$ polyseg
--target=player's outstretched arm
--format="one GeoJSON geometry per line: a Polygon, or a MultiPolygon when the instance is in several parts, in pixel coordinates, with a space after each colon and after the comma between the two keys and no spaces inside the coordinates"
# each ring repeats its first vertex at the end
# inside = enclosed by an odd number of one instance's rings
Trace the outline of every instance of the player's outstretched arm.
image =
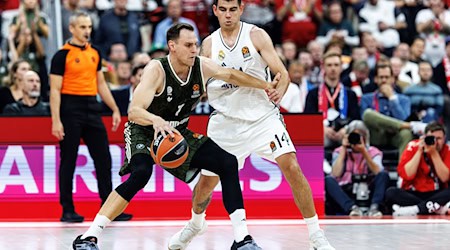
{"type": "Polygon", "coordinates": [[[214,61],[208,58],[204,57],[200,57],[201,59],[203,72],[205,77],[204,82],[211,78],[222,80],[226,82],[240,86],[247,87],[251,87],[261,89],[273,89],[279,79],[277,76],[272,83],[267,82],[249,75],[238,70],[227,68],[222,67],[214,62],[214,61]]]}
{"type": "Polygon", "coordinates": [[[160,131],[165,137],[167,133],[173,136],[173,131],[177,131],[170,126],[168,122],[163,119],[159,116],[153,114],[147,111],[147,109],[152,102],[156,93],[160,93],[163,89],[163,86],[165,74],[161,66],[159,61],[153,60],[145,67],[140,82],[133,93],[133,97],[129,107],[128,120],[140,125],[145,126],[153,125],[155,132],[155,137],[160,131]]]}

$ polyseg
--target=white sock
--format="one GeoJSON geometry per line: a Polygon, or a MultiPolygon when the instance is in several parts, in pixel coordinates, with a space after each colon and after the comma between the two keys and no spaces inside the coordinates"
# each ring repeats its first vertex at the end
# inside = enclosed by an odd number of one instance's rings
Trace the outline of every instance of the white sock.
{"type": "Polygon", "coordinates": [[[304,218],[304,220],[307,226],[309,234],[309,238],[310,237],[315,233],[320,230],[319,222],[317,214],[310,218],[304,218]]]}
{"type": "Polygon", "coordinates": [[[196,214],[192,209],[191,211],[192,215],[191,220],[191,222],[195,228],[201,228],[205,219],[206,214],[204,212],[200,214],[196,214]]]}
{"type": "Polygon", "coordinates": [[[107,217],[103,215],[97,214],[94,220],[88,230],[82,235],[81,239],[85,239],[86,237],[93,236],[98,238],[101,233],[106,226],[108,224],[112,221],[107,218],[107,217]]]}
{"type": "Polygon", "coordinates": [[[400,206],[396,204],[394,204],[393,207],[393,215],[396,216],[414,216],[418,214],[419,212],[419,208],[417,205],[407,206],[400,206]]]}
{"type": "Polygon", "coordinates": [[[249,235],[249,234],[246,222],[246,216],[245,209],[238,209],[228,216],[230,217],[232,223],[235,240],[237,242],[244,240],[245,236],[249,235]]]}

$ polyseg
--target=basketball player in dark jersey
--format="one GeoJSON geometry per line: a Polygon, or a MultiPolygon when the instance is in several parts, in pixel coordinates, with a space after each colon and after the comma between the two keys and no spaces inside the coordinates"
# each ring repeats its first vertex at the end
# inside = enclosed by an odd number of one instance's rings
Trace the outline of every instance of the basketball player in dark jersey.
{"type": "Polygon", "coordinates": [[[221,67],[210,59],[197,56],[197,39],[191,25],[180,23],[171,27],[167,33],[169,53],[167,57],[151,61],[144,70],[140,83],[134,93],[130,106],[128,117],[129,121],[125,129],[126,155],[125,163],[121,170],[121,175],[131,173],[128,179],[113,191],[98,213],[88,231],[77,237],[73,243],[73,249],[98,249],[97,239],[107,224],[123,211],[136,193],[144,187],[150,179],[154,162],[150,155],[148,148],[154,137],[160,132],[165,136],[172,136],[176,133],[182,134],[186,139],[190,147],[188,158],[182,166],[172,170],[166,169],[176,177],[187,183],[193,180],[202,168],[218,174],[221,180],[224,205],[231,218],[236,209],[243,209],[243,200],[238,177],[238,167],[236,157],[226,152],[205,136],[193,133],[187,129],[188,120],[193,108],[205,90],[207,80],[211,78],[219,79],[241,86],[265,89],[270,97],[276,98],[277,94],[274,88],[278,82],[279,75],[270,83],[255,78],[240,71],[221,67]]]}

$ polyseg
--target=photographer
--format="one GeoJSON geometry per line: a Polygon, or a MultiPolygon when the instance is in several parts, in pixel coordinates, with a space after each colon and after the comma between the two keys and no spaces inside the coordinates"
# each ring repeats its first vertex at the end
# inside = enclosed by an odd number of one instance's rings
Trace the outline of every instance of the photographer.
{"type": "Polygon", "coordinates": [[[403,153],[398,168],[398,173],[401,178],[401,188],[389,188],[386,192],[386,199],[388,204],[393,204],[393,216],[425,214],[447,214],[450,203],[450,190],[448,186],[450,177],[450,147],[444,143],[446,134],[444,126],[436,122],[430,122],[425,129],[425,135],[418,140],[414,140],[408,143],[407,147],[403,153]]]}
{"type": "Polygon", "coordinates": [[[342,141],[342,146],[336,149],[333,154],[333,162],[331,175],[326,177],[325,181],[325,185],[327,201],[337,204],[343,212],[352,216],[362,216],[363,214],[360,208],[357,204],[357,200],[370,200],[369,216],[378,217],[383,215],[379,210],[379,204],[383,201],[389,178],[388,174],[382,170],[384,170],[382,163],[382,152],[378,149],[370,145],[370,136],[367,128],[361,120],[355,120],[348,125],[346,133],[342,141]]]}

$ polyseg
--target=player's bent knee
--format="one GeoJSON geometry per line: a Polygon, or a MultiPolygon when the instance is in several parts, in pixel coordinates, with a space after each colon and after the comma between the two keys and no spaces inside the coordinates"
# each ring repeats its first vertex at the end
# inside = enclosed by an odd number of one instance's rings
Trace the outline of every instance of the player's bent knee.
{"type": "Polygon", "coordinates": [[[153,161],[150,155],[144,154],[138,154],[133,156],[130,163],[132,167],[132,171],[128,179],[123,183],[116,188],[117,193],[122,196],[125,200],[130,201],[138,191],[145,187],[149,180],[152,174],[153,166],[153,161]]]}

